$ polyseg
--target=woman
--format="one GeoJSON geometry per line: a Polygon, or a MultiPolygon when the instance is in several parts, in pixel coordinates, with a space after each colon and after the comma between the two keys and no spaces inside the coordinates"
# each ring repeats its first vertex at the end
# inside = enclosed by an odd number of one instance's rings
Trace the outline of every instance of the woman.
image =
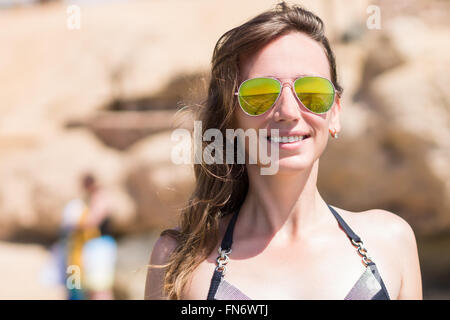
{"type": "Polygon", "coordinates": [[[327,144],[328,132],[336,139],[341,129],[339,120],[342,89],[337,81],[334,55],[324,34],[322,21],[312,13],[297,6],[290,6],[282,2],[275,9],[263,13],[244,24],[225,33],[219,40],[213,53],[211,78],[206,105],[199,115],[204,131],[210,128],[218,128],[225,134],[226,128],[258,129],[279,129],[280,139],[270,137],[269,146],[279,148],[278,173],[270,175],[260,175],[261,164],[230,164],[194,165],[197,184],[187,207],[182,213],[178,229],[163,231],[152,252],[145,293],[148,299],[422,299],[421,280],[416,243],[413,231],[404,220],[392,213],[377,209],[356,213],[328,205],[319,194],[316,184],[320,157],[327,144]]]}

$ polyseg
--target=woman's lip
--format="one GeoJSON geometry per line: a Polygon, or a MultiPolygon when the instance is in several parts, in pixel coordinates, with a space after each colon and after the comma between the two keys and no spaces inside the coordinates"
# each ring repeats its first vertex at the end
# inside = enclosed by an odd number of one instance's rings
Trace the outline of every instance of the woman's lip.
{"type": "Polygon", "coordinates": [[[275,142],[270,139],[270,137],[268,137],[269,142],[274,144],[278,146],[279,148],[288,150],[292,150],[296,149],[300,147],[306,142],[303,142],[311,137],[309,136],[308,136],[304,139],[291,142],[275,142]]]}
{"type": "MultiPolygon", "coordinates": [[[[293,137],[301,136],[305,136],[305,138],[301,140],[301,141],[306,139],[310,137],[310,135],[308,134],[300,134],[302,135],[298,134],[300,135],[281,135],[277,136],[280,138],[283,137],[288,137],[295,136],[293,137]]],[[[271,136],[267,136],[267,139],[271,141],[271,136]]],[[[280,140],[280,143],[290,143],[288,142],[281,142],[280,140]]]]}
{"type": "Polygon", "coordinates": [[[270,131],[274,130],[278,130],[278,136],[281,137],[298,136],[309,136],[311,135],[307,132],[303,131],[282,131],[278,129],[272,129],[267,131],[269,137],[270,137],[272,132],[270,131]]]}

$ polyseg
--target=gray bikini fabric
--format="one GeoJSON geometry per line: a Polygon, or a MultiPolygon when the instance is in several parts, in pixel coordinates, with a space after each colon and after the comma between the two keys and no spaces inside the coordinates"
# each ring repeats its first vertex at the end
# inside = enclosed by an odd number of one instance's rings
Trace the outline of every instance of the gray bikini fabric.
{"type": "Polygon", "coordinates": [[[388,300],[387,292],[382,284],[382,280],[380,275],[375,264],[369,264],[366,268],[365,272],[361,276],[354,286],[345,298],[345,300],[388,300]]]}
{"type": "MultiPolygon", "coordinates": [[[[383,289],[380,283],[381,278],[375,264],[371,264],[366,267],[366,269],[350,291],[347,295],[344,300],[377,300],[381,298],[386,299],[383,289]]],[[[216,300],[252,300],[236,287],[227,281],[222,278],[214,298],[216,300]]]]}
{"type": "Polygon", "coordinates": [[[216,293],[215,296],[215,300],[251,300],[251,299],[234,286],[222,278],[216,293]]]}

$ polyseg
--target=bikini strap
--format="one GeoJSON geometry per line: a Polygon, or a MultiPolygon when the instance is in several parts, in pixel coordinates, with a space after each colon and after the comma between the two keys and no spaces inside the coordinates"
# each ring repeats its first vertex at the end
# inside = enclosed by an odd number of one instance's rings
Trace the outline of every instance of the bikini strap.
{"type": "Polygon", "coordinates": [[[231,248],[233,239],[233,235],[234,227],[240,210],[236,210],[231,219],[227,227],[225,234],[221,243],[221,248],[220,246],[219,250],[221,249],[227,251],[231,251],[231,248]]]}
{"type": "Polygon", "coordinates": [[[231,219],[228,224],[225,234],[222,240],[221,245],[218,250],[219,255],[216,260],[217,264],[216,271],[217,271],[224,275],[226,270],[226,265],[229,260],[228,254],[232,253],[231,245],[232,247],[233,235],[234,227],[238,216],[239,210],[237,210],[233,215],[231,219]]]}
{"type": "Polygon", "coordinates": [[[233,239],[233,234],[234,228],[237,218],[239,212],[239,208],[233,215],[227,227],[226,231],[219,248],[219,255],[216,260],[217,264],[218,264],[214,272],[207,297],[207,300],[214,300],[215,296],[226,270],[226,265],[229,259],[228,254],[232,252],[231,248],[233,239]]]}
{"type": "Polygon", "coordinates": [[[327,205],[334,216],[338,222],[340,226],[344,231],[348,237],[351,241],[352,244],[356,247],[358,252],[362,257],[363,263],[367,266],[371,264],[374,264],[371,258],[368,256],[367,251],[363,246],[363,243],[361,239],[348,225],[337,212],[337,211],[327,204],[327,205]]]}
{"type": "Polygon", "coordinates": [[[353,232],[353,231],[342,218],[337,212],[337,211],[327,204],[327,205],[338,222],[341,227],[350,239],[357,243],[362,241],[361,240],[360,237],[353,232]]]}

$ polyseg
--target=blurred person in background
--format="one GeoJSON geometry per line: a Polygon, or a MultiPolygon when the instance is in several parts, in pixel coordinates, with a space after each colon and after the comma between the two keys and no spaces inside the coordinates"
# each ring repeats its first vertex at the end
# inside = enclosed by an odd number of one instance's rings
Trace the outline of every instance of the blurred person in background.
{"type": "Polygon", "coordinates": [[[64,272],[66,273],[65,282],[68,292],[68,299],[72,300],[89,299],[100,300],[113,299],[113,290],[116,256],[116,243],[110,232],[110,216],[111,212],[110,201],[106,192],[98,184],[94,176],[89,173],[82,177],[83,199],[73,199],[66,206],[63,213],[62,234],[65,251],[65,265],[64,272]],[[68,268],[72,266],[79,267],[80,285],[75,285],[77,273],[69,274],[68,268]],[[74,280],[72,284],[66,283],[74,280]]]}

